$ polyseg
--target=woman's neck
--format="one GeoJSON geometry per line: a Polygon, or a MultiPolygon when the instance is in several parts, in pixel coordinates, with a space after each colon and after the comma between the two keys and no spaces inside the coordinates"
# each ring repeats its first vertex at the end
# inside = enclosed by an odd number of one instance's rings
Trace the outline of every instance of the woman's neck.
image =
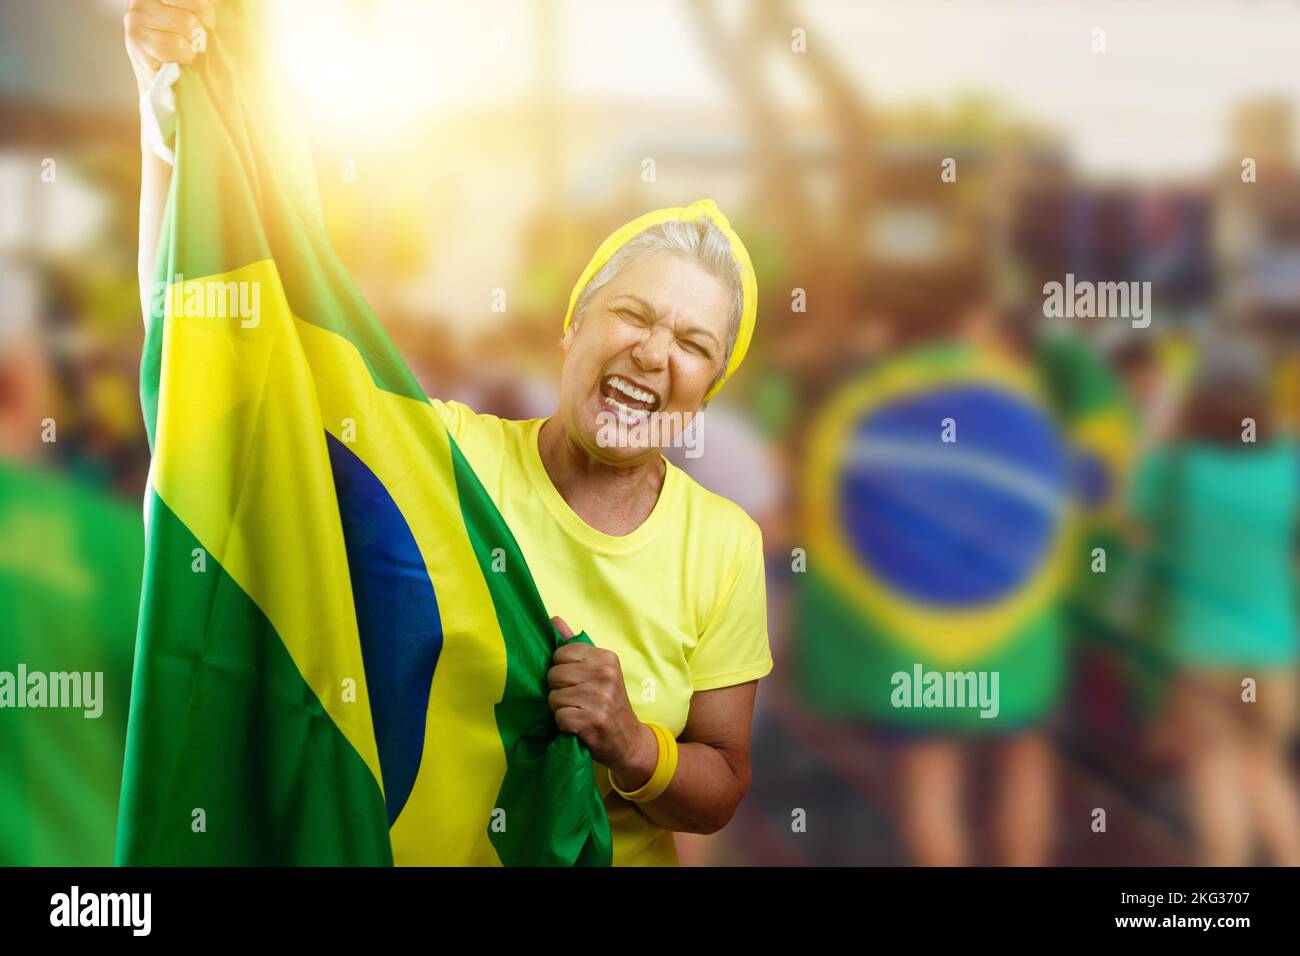
{"type": "Polygon", "coordinates": [[[569,438],[559,417],[551,417],[543,425],[538,438],[539,453],[548,477],[569,507],[590,526],[603,533],[614,536],[623,536],[635,531],[653,511],[664,482],[666,469],[662,456],[656,455],[631,467],[618,467],[597,460],[569,438]]]}

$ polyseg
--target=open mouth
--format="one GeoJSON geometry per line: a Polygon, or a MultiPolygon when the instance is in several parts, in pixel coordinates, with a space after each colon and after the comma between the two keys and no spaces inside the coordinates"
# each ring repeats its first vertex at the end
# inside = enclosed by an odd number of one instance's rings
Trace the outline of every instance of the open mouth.
{"type": "Polygon", "coordinates": [[[637,421],[658,408],[661,400],[657,393],[621,376],[611,374],[602,380],[600,388],[603,404],[609,409],[628,421],[637,421]]]}

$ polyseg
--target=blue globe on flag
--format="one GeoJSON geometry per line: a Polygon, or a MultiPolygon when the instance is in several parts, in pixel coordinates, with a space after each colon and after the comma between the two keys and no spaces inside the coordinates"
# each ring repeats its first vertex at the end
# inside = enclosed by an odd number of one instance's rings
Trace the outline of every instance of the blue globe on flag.
{"type": "Polygon", "coordinates": [[[815,430],[810,471],[813,553],[827,556],[826,572],[887,634],[952,661],[990,651],[1057,595],[1070,521],[1074,466],[1069,448],[1029,372],[1003,359],[963,347],[946,347],[899,358],[874,369],[840,393],[815,430]]]}

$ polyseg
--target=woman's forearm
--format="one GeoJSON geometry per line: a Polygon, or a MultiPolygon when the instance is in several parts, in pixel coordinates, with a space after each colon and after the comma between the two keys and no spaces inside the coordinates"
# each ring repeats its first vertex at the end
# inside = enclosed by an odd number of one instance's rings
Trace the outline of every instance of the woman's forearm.
{"type": "MultiPolygon", "coordinates": [[[[143,96],[164,64],[189,65],[205,47],[208,32],[214,30],[215,18],[212,0],[128,0],[123,18],[125,47],[136,79],[138,93],[143,96]]],[[[138,264],[138,276],[142,314],[147,327],[151,317],[155,259],[172,173],[169,165],[146,148],[142,150],[138,264]]]]}
{"type": "Polygon", "coordinates": [[[171,180],[172,167],[148,149],[142,151],[139,224],[138,277],[142,315],[147,328],[151,316],[157,247],[171,180]]]}
{"type": "MultiPolygon", "coordinates": [[[[712,834],[728,824],[751,784],[750,736],[757,681],[751,681],[738,685],[693,693],[687,720],[677,743],[678,761],[669,786],[657,799],[636,805],[657,826],[676,831],[712,834]]],[[[625,743],[607,763],[620,789],[626,792],[639,790],[650,781],[658,766],[659,752],[655,734],[648,725],[632,717],[632,730],[624,730],[618,735],[625,743]]],[[[620,671],[616,673],[619,690],[625,690],[620,671]]],[[[630,704],[625,704],[620,712],[631,712],[630,704]]]]}
{"type": "Polygon", "coordinates": [[[659,798],[637,806],[655,824],[668,830],[700,833],[713,833],[725,826],[731,819],[749,787],[748,772],[738,773],[718,749],[706,743],[689,742],[678,745],[678,765],[670,785],[659,798]]]}

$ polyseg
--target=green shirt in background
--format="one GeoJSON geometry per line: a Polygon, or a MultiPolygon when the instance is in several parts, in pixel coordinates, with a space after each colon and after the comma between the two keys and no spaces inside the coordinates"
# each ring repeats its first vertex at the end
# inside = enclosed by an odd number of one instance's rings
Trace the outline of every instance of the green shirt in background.
{"type": "Polygon", "coordinates": [[[143,554],[142,522],[139,510],[52,475],[0,460],[0,674],[17,675],[22,664],[28,674],[60,672],[102,673],[102,714],[88,718],[83,708],[16,708],[16,698],[0,708],[0,866],[57,866],[112,865],[143,554]]]}

